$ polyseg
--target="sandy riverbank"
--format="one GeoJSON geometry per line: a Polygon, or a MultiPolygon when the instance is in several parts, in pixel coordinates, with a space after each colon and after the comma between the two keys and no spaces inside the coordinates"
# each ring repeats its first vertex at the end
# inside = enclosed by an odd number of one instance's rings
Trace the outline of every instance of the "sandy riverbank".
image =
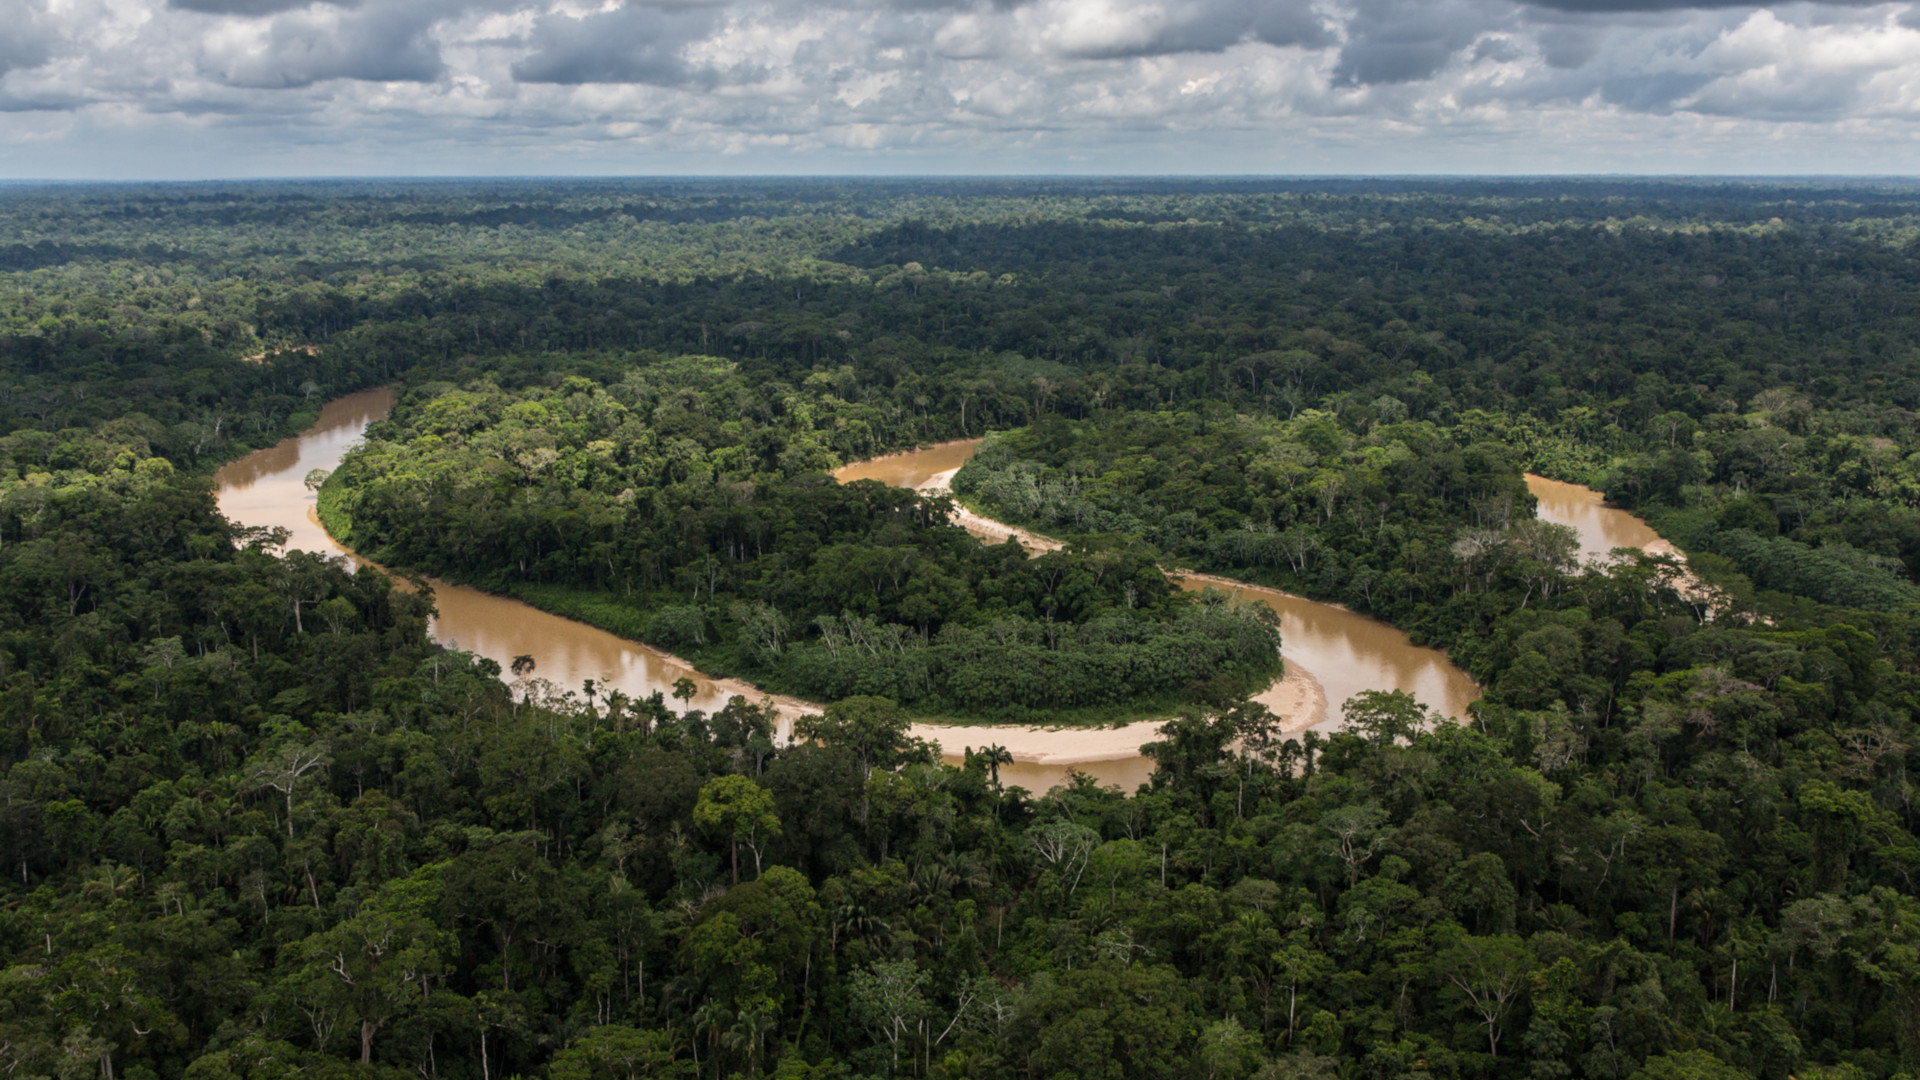
{"type": "MultiPolygon", "coordinates": [[[[961,725],[913,724],[911,735],[940,744],[944,757],[960,758],[966,748],[977,750],[993,744],[1005,747],[1017,763],[1051,766],[1070,766],[1139,758],[1141,746],[1158,738],[1158,730],[1166,720],[1146,720],[1110,728],[1042,728],[992,725],[961,725]]],[[[1282,718],[1281,732],[1292,736],[1315,726],[1324,716],[1327,701],[1318,681],[1298,665],[1289,665],[1284,677],[1253,698],[1282,718]]]]}
{"type": "Polygon", "coordinates": [[[994,744],[1006,748],[1018,763],[1060,766],[1124,760],[1140,757],[1140,746],[1157,738],[1157,730],[1165,721],[1154,720],[1101,729],[1065,728],[1054,729],[989,725],[956,725],[914,724],[910,734],[940,744],[944,758],[960,758],[968,747],[977,750],[994,744]]]}
{"type": "MultiPolygon", "coordinates": [[[[1065,544],[1052,538],[982,516],[955,501],[952,521],[971,534],[989,543],[1002,543],[1009,538],[1016,539],[1031,555],[1062,550],[1065,544]]],[[[954,469],[935,474],[930,483],[919,489],[924,492],[951,494],[951,481],[958,469],[954,469]]]]}

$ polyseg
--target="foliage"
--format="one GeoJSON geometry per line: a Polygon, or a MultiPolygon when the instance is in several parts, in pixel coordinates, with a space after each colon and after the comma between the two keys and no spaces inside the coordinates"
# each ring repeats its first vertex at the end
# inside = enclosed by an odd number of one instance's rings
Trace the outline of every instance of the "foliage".
{"type": "Polygon", "coordinates": [[[13,1076],[195,1077],[1030,1077],[1891,1077],[1920,1071],[1914,556],[1913,194],[1902,188],[1583,182],[766,182],[762,184],[405,185],[11,189],[4,196],[0,415],[0,1066],[13,1076]],[[1008,674],[1124,645],[1250,630],[1216,599],[1177,599],[1155,567],[1163,555],[1345,600],[1446,645],[1488,688],[1472,716],[1444,725],[1393,694],[1356,698],[1347,732],[1281,740],[1271,713],[1230,693],[1193,694],[1152,744],[1153,780],[1132,794],[1078,779],[1041,795],[997,783],[993,752],[945,767],[907,736],[903,657],[978,645],[1008,674]],[[430,602],[220,518],[201,473],[311,416],[326,395],[405,375],[402,409],[321,493],[331,521],[409,559],[687,642],[705,664],[855,686],[782,746],[769,714],[738,699],[711,715],[651,699],[513,698],[494,665],[427,640],[430,602]],[[952,530],[939,500],[816,476],[847,457],[998,428],[967,496],[1075,536],[1073,551],[1031,560],[952,530]],[[1657,557],[1570,568],[1562,536],[1530,527],[1520,467],[1599,481],[1686,548],[1698,589],[1657,557]]]}

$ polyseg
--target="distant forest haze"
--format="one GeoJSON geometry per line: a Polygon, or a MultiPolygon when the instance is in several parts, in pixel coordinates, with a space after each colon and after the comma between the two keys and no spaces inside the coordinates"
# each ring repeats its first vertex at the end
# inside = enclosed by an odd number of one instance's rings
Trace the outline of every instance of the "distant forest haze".
{"type": "Polygon", "coordinates": [[[1920,388],[1920,186],[1900,183],[1577,180],[384,181],[0,188],[0,1071],[13,1078],[818,1078],[1848,1080],[1920,1076],[1920,388]],[[690,695],[562,686],[428,639],[433,593],[315,556],[217,512],[212,470],[311,425],[327,400],[390,385],[396,406],[334,470],[309,477],[327,530],[382,565],[496,591],[825,707],[782,719],[751,697],[697,710],[690,695]],[[1446,655],[1486,690],[1460,717],[1386,688],[1329,703],[1343,730],[1295,738],[1254,696],[1284,671],[1268,610],[1169,580],[1184,570],[1275,588],[1387,622],[1446,655]],[[1002,745],[945,764],[908,726],[921,719],[1089,728],[1152,719],[1151,781],[1129,792],[1081,777],[1044,793],[1001,782],[1002,745]],[[1678,547],[1582,563],[1573,531],[1537,519],[1526,472],[1595,488],[1678,547]],[[943,494],[832,478],[849,461],[957,438],[984,440],[943,494]],[[962,509],[1059,540],[1059,552],[981,543],[954,524],[962,509]]]}

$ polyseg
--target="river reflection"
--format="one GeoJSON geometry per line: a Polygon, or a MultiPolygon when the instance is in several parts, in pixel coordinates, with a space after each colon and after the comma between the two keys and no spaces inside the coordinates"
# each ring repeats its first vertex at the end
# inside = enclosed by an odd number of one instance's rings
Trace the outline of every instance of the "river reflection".
{"type": "Polygon", "coordinates": [[[1467,706],[1481,696],[1481,688],[1439,650],[1418,646],[1403,632],[1383,622],[1341,608],[1270,589],[1202,576],[1189,576],[1179,583],[1190,592],[1210,587],[1229,592],[1242,601],[1262,601],[1281,618],[1282,656],[1290,677],[1308,676],[1320,687],[1319,702],[1296,706],[1283,691],[1276,702],[1261,694],[1260,699],[1289,720],[1289,730],[1311,728],[1325,732],[1339,727],[1341,706],[1352,696],[1367,690],[1403,690],[1447,717],[1465,718],[1467,706]]]}
{"type": "Polygon", "coordinates": [[[1525,478],[1529,490],[1538,500],[1537,517],[1541,520],[1569,526],[1577,532],[1582,562],[1608,558],[1614,548],[1637,548],[1656,554],[1678,555],[1678,550],[1661,537],[1643,520],[1627,511],[1606,505],[1602,493],[1583,486],[1527,474],[1525,478]]]}

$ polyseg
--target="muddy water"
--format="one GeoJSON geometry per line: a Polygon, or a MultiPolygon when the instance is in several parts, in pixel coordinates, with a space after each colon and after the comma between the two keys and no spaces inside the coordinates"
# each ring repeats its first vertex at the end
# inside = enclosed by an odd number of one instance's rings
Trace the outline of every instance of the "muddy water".
{"type": "Polygon", "coordinates": [[[228,518],[247,526],[280,526],[291,532],[288,548],[339,556],[348,554],[327,535],[314,513],[315,497],[305,486],[305,478],[312,469],[332,470],[370,422],[386,417],[396,397],[392,388],[378,388],[341,397],[324,405],[317,424],[306,432],[228,464],[216,473],[219,507],[228,518]]]}
{"type": "Polygon", "coordinates": [[[1180,586],[1191,591],[1211,587],[1231,593],[1240,600],[1264,602],[1281,618],[1282,654],[1288,672],[1278,703],[1263,695],[1259,698],[1287,718],[1289,731],[1311,728],[1325,732],[1338,728],[1341,704],[1364,690],[1404,690],[1446,717],[1465,718],[1467,705],[1481,696],[1480,687],[1439,650],[1417,646],[1405,633],[1389,625],[1338,606],[1320,603],[1270,589],[1194,574],[1183,579],[1180,586]],[[1286,681],[1305,677],[1318,686],[1317,700],[1295,705],[1283,694],[1286,681]]]}
{"type": "Polygon", "coordinates": [[[1678,551],[1638,517],[1624,510],[1607,506],[1601,493],[1582,486],[1528,474],[1526,480],[1529,491],[1538,499],[1538,519],[1572,527],[1577,532],[1582,562],[1608,558],[1614,548],[1637,548],[1656,554],[1678,555],[1678,551]]]}
{"type": "MultiPolygon", "coordinates": [[[[432,580],[439,614],[430,628],[435,641],[486,656],[507,669],[517,655],[532,655],[536,662],[535,677],[547,679],[559,689],[578,690],[588,677],[634,696],[671,692],[675,681],[685,676],[697,686],[691,707],[712,711],[739,693],[757,700],[763,695],[737,680],[715,680],[669,655],[606,632],[479,590],[432,580]]],[[[221,511],[245,526],[283,526],[293,535],[288,548],[320,552],[359,564],[363,560],[331,539],[318,524],[314,496],[303,483],[310,470],[332,470],[370,422],[385,416],[394,401],[392,391],[381,389],[348,396],[327,404],[313,429],[225,466],[216,476],[221,511]]],[[[1059,760],[1078,757],[1081,747],[1034,744],[1085,734],[1016,728],[951,731],[920,724],[914,734],[938,740],[956,762],[964,748],[1000,743],[1022,758],[1000,770],[1002,783],[1041,792],[1062,781],[1069,768],[1059,760]]],[[[1076,766],[1101,781],[1132,790],[1148,778],[1152,764],[1137,754],[1137,741],[1102,760],[1076,766]]],[[[778,697],[784,730],[808,705],[778,697]]],[[[949,465],[933,459],[940,471],[956,469],[964,456],[949,465]]]]}
{"type": "MultiPolygon", "coordinates": [[[[644,697],[657,689],[670,694],[677,678],[692,678],[697,688],[692,707],[713,711],[747,686],[718,682],[667,655],[597,629],[539,611],[524,604],[467,587],[433,581],[438,614],[431,628],[434,640],[493,659],[506,671],[516,656],[533,655],[536,665],[533,677],[548,680],[559,690],[580,690],[585,679],[593,678],[634,697],[644,697]]],[[[309,431],[229,464],[216,474],[220,510],[245,526],[284,526],[294,535],[287,547],[361,560],[332,540],[318,524],[314,496],[303,483],[311,469],[332,470],[372,420],[384,417],[394,403],[391,389],[375,389],[337,399],[323,409],[318,423],[309,431]]]]}
{"type": "Polygon", "coordinates": [[[973,454],[984,440],[976,438],[945,443],[918,450],[858,462],[836,471],[833,476],[843,483],[864,479],[878,480],[889,485],[917,490],[934,486],[945,487],[947,481],[973,454]]]}

